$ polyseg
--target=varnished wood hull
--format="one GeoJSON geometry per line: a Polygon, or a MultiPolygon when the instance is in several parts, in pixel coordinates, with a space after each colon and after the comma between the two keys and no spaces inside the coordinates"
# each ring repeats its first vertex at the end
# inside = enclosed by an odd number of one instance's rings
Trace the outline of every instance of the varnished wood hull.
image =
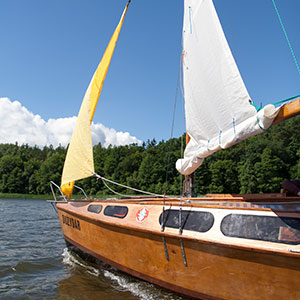
{"type": "MultiPolygon", "coordinates": [[[[135,219],[137,210],[142,206],[135,204],[126,204],[129,209],[128,215],[124,220],[93,214],[86,212],[86,207],[91,203],[83,202],[75,205],[67,204],[56,204],[65,240],[76,249],[125,272],[137,277],[182,294],[201,299],[300,299],[300,254],[273,250],[244,247],[234,244],[227,243],[225,239],[219,242],[199,238],[200,234],[176,234],[176,230],[171,229],[161,232],[158,220],[162,208],[161,205],[145,205],[149,210],[149,217],[142,223],[138,223],[135,219]]],[[[105,207],[106,203],[97,202],[105,207]]]]}

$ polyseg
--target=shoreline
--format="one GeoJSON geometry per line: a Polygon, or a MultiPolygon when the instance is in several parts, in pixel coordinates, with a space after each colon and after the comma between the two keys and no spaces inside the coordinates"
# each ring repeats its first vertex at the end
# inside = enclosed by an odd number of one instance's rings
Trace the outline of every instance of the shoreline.
{"type": "MultiPolygon", "coordinates": [[[[15,199],[34,200],[53,200],[53,195],[51,194],[27,194],[9,193],[0,193],[0,199],[15,199]]],[[[110,198],[115,197],[112,195],[97,195],[91,197],[98,198],[110,198]]],[[[76,194],[71,197],[75,200],[80,200],[82,197],[82,195],[76,195],[76,194]]]]}
{"type": "Polygon", "coordinates": [[[40,194],[40,195],[31,194],[27,194],[9,193],[0,193],[0,199],[20,199],[37,200],[49,200],[53,199],[53,196],[49,194],[50,195],[44,195],[40,194]]]}

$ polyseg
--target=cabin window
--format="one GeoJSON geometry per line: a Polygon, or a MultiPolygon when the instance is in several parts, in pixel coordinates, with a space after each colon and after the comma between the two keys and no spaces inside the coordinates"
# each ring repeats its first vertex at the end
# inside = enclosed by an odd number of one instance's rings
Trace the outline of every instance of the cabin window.
{"type": "Polygon", "coordinates": [[[100,213],[102,209],[102,205],[96,204],[93,204],[89,205],[87,210],[90,212],[92,212],[98,214],[100,213]]]}
{"type": "Polygon", "coordinates": [[[119,218],[125,218],[128,212],[128,208],[125,206],[106,206],[106,208],[104,210],[104,215],[119,218]]]}
{"type": "Polygon", "coordinates": [[[283,217],[267,216],[247,215],[237,214],[232,214],[225,216],[221,223],[221,231],[225,236],[267,241],[288,244],[300,244],[300,218],[283,217]]]}
{"type": "MultiPolygon", "coordinates": [[[[214,222],[214,216],[209,212],[195,211],[191,211],[181,210],[181,226],[184,230],[188,230],[200,232],[207,232],[213,226],[214,222]]],[[[162,224],[162,219],[164,219],[164,227],[177,228],[178,230],[180,223],[180,211],[173,209],[169,209],[162,212],[159,218],[159,223],[162,224]]]]}

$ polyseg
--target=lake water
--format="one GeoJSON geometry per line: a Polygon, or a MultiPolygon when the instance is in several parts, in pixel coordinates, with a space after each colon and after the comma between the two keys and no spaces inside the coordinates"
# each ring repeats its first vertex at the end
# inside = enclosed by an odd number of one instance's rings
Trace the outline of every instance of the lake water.
{"type": "Polygon", "coordinates": [[[65,300],[136,299],[172,299],[177,300],[185,298],[148,283],[126,275],[113,269],[96,269],[69,252],[66,247],[61,231],[57,215],[51,204],[43,200],[22,200],[0,199],[0,300],[26,300],[45,299],[50,300],[54,299],[65,300]]]}

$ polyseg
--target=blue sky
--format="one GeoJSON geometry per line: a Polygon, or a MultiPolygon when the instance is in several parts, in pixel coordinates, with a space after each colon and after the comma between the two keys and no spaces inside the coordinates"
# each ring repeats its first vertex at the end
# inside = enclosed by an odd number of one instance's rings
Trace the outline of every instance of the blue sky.
{"type": "MultiPolygon", "coordinates": [[[[54,0],[50,1],[38,0],[0,0],[0,97],[7,97],[12,101],[17,100],[29,111],[45,120],[73,117],[77,114],[85,91],[124,9],[127,1],[119,0],[54,0]]],[[[158,141],[170,138],[174,100],[176,92],[181,46],[181,32],[183,13],[183,0],[132,0],[117,45],[93,121],[118,131],[128,132],[142,141],[154,138],[158,141]]],[[[294,63],[271,0],[215,0],[214,2],[226,35],[249,93],[256,104],[267,104],[300,94],[300,76],[294,63]]],[[[276,0],[277,5],[296,55],[300,61],[299,21],[300,0],[276,0]]],[[[182,97],[178,97],[174,136],[179,137],[185,129],[182,108],[182,97]]]]}

